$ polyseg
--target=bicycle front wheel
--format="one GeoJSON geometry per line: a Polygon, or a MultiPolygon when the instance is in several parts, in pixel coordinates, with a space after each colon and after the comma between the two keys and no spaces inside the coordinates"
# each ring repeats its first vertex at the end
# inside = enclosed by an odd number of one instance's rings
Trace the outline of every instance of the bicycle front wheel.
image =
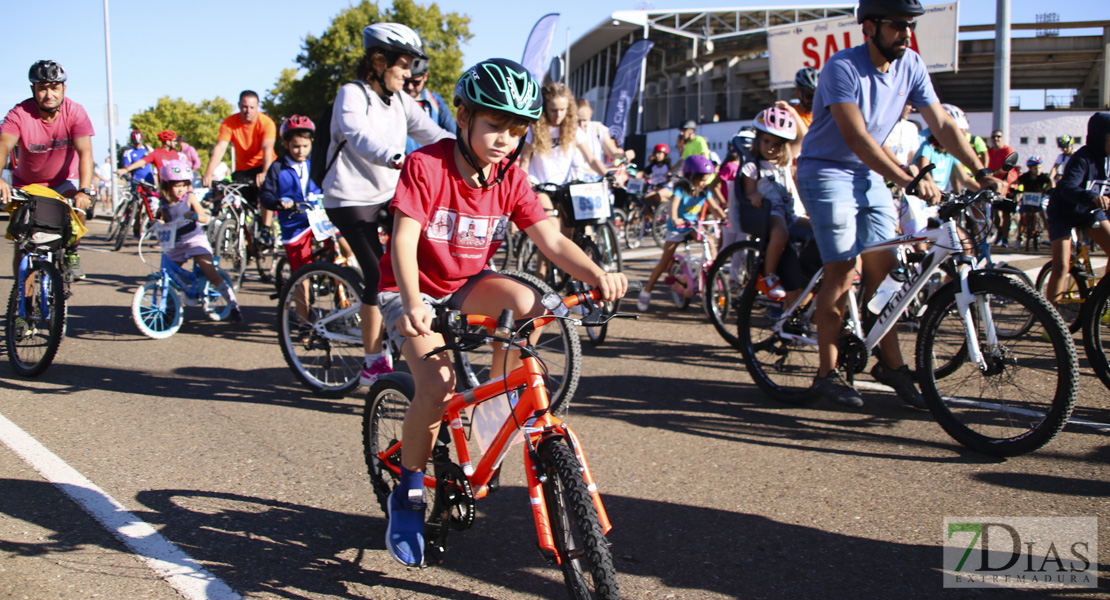
{"type": "Polygon", "coordinates": [[[922,393],[934,417],[950,436],[976,452],[1001,457],[1021,455],[1041,448],[1055,437],[1065,424],[1073,408],[1078,388],[1078,367],[1074,342],[1059,315],[1043,296],[1003,275],[987,273],[972,274],[968,283],[975,300],[971,307],[973,328],[986,364],[981,366],[968,360],[967,333],[956,303],[957,285],[949,285],[938,291],[929,304],[918,335],[916,352],[917,372],[922,393]],[[996,330],[1017,330],[1015,322],[1027,319],[1026,312],[1033,314],[1034,323],[1023,335],[1011,337],[997,335],[998,345],[988,345],[986,316],[990,317],[996,330]]]}
{"type": "Polygon", "coordinates": [[[364,357],[359,313],[361,282],[353,272],[333,264],[320,262],[307,265],[297,270],[283,288],[279,298],[278,313],[279,343],[285,360],[298,379],[313,392],[328,397],[342,397],[357,388],[364,357]]]}
{"type": "Polygon", "coordinates": [[[728,322],[735,318],[741,293],[747,283],[749,274],[755,272],[758,253],[758,243],[751,241],[739,241],[731,244],[719,253],[706,273],[706,285],[703,291],[703,308],[720,336],[733,347],[740,351],[742,345],[740,340],[728,322]]]}
{"type": "Polygon", "coordinates": [[[171,286],[164,286],[161,279],[146,281],[135,293],[132,304],[132,316],[135,324],[141,333],[153,339],[165,339],[175,334],[180,328],[183,322],[183,303],[179,292],[171,286]]]}
{"type": "Polygon", "coordinates": [[[133,200],[121,205],[122,213],[120,216],[120,226],[117,231],[113,245],[114,251],[119,251],[124,244],[129,233],[133,228],[137,203],[133,200]]]}
{"type": "Polygon", "coordinates": [[[1106,387],[1110,389],[1110,277],[1104,276],[1099,284],[1087,298],[1082,317],[1083,337],[1087,358],[1096,374],[1106,387]]]}
{"type": "Polygon", "coordinates": [[[9,300],[6,321],[6,345],[8,357],[14,371],[21,376],[32,377],[41,374],[52,363],[63,337],[66,317],[65,292],[61,275],[53,265],[43,260],[34,260],[26,277],[26,284],[21,294],[18,283],[14,283],[9,300]]]}
{"type": "Polygon", "coordinates": [[[246,268],[247,260],[245,245],[240,234],[238,222],[235,218],[229,218],[222,223],[217,233],[216,245],[213,250],[219,258],[219,267],[228,272],[235,290],[240,290],[246,268]]]}
{"type": "MultiPolygon", "coordinates": [[[[598,243],[586,246],[587,255],[607,272],[623,272],[623,263],[618,240],[613,225],[607,222],[598,229],[598,243]],[[595,256],[592,252],[597,252],[595,256]]],[[[595,347],[604,342],[607,336],[608,322],[598,327],[586,327],[588,338],[595,347]]],[[[619,312],[620,299],[604,304],[605,314],[609,315],[619,312]]]]}
{"type": "Polygon", "coordinates": [[[660,203],[654,212],[652,219],[651,234],[656,244],[659,248],[663,248],[666,232],[666,228],[669,217],[669,203],[660,203]]]}
{"type": "Polygon", "coordinates": [[[582,474],[582,467],[564,440],[552,438],[542,444],[537,453],[546,478],[542,485],[544,497],[556,549],[566,585],[572,599],[620,599],[620,594],[610,548],[603,532],[597,512],[582,474]]]}
{"type": "Polygon", "coordinates": [[[630,249],[635,249],[641,246],[642,239],[644,232],[644,209],[639,206],[634,206],[625,218],[623,225],[623,234],[626,247],[630,249]]]}
{"type": "MultiPolygon", "coordinates": [[[[539,339],[534,345],[535,350],[546,367],[545,382],[549,398],[550,411],[555,414],[564,414],[579,384],[582,355],[581,343],[575,324],[564,319],[556,319],[543,328],[539,339]]],[[[488,380],[492,361],[492,351],[488,345],[465,353],[456,353],[456,367],[468,383],[468,387],[473,387],[488,380]]],[[[501,274],[522,282],[537,290],[541,296],[553,292],[551,288],[534,276],[516,271],[506,271],[501,274]]]]}
{"type": "Polygon", "coordinates": [[[777,327],[783,307],[783,302],[769,299],[756,288],[757,278],[751,277],[743,289],[737,307],[737,336],[741,344],[741,354],[747,370],[755,383],[766,395],[778,401],[796,405],[809,405],[818,399],[809,391],[818,372],[819,360],[815,326],[812,321],[815,298],[803,303],[777,327]]]}
{"type": "Polygon", "coordinates": [[[124,223],[126,212],[126,208],[130,201],[130,195],[121,195],[119,203],[113,212],[112,218],[106,233],[106,241],[113,244],[120,229],[124,223]]]}

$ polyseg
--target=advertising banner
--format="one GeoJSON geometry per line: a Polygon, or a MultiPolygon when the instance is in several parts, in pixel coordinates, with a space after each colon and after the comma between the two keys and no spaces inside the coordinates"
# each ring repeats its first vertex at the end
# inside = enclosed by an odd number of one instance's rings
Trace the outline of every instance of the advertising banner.
{"type": "MultiPolygon", "coordinates": [[[[838,51],[865,43],[862,27],[853,16],[802,23],[768,29],[768,43],[771,89],[793,87],[796,70],[807,66],[821,70],[827,60],[838,51]]],[[[910,47],[922,56],[929,72],[958,71],[958,2],[925,7],[927,13],[917,18],[918,24],[912,38],[910,47]]]]}
{"type": "Polygon", "coordinates": [[[610,135],[618,146],[623,147],[625,136],[628,130],[629,112],[630,107],[638,92],[642,60],[652,48],[653,42],[649,40],[639,40],[631,45],[625,53],[617,68],[607,105],[604,123],[609,130],[610,135]]]}

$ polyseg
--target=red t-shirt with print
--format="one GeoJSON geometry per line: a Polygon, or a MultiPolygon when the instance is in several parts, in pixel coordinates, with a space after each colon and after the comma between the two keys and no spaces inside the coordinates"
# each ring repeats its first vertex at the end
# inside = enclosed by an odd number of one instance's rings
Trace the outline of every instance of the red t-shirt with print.
{"type": "Polygon", "coordinates": [[[162,165],[167,161],[174,160],[185,160],[185,157],[176,150],[169,150],[160,146],[147,155],[141,160],[147,164],[153,163],[155,171],[160,177],[162,165]]]}
{"type": "MultiPolygon", "coordinates": [[[[418,221],[422,227],[417,247],[420,292],[439,298],[457,291],[469,278],[482,271],[505,238],[510,220],[523,230],[547,217],[524,172],[516,166],[511,167],[502,183],[486,188],[472,188],[464,180],[455,163],[453,151],[455,139],[444,139],[406,156],[391,209],[418,221]]],[[[387,248],[380,262],[380,291],[398,291],[391,260],[391,249],[387,248]]]]}

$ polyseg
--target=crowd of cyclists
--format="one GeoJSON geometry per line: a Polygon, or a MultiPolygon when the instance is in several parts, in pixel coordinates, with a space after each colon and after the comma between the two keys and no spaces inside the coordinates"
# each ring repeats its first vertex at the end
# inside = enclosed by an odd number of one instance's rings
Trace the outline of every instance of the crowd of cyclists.
{"type": "MultiPolygon", "coordinates": [[[[327,123],[292,114],[279,125],[260,111],[256,92],[241,93],[237,113],[225,119],[201,180],[206,188],[216,179],[229,144],[236,149],[232,181],[243,183],[243,198],[260,209],[265,232],[276,211],[282,246],[294,271],[312,260],[310,225],[305,209],[323,209],[361,273],[362,385],[371,385],[393,370],[386,340],[401,353],[417,384],[404,424],[400,483],[389,499],[388,551],[403,564],[417,567],[424,562],[424,476],[447,401],[455,390],[455,373],[447,355],[422,358],[444,340],[431,326],[438,306],[494,316],[507,307],[522,319],[544,312],[538,291],[487,267],[511,230],[523,231],[551,263],[599,292],[606,303],[623,297],[629,285],[625,275],[602,268],[568,238],[571,198],[533,190],[534,184],[562,184],[609,175],[611,163],[632,160],[592,118],[592,108],[561,83],[539,83],[519,63],[499,57],[482,61],[465,70],[453,92],[454,118],[444,99],[424,87],[430,65],[419,34],[401,23],[375,23],[362,30],[363,55],[350,82],[339,88],[327,123]]],[[[1072,228],[1083,228],[1104,251],[1110,251],[1109,113],[1093,115],[1084,147],[1074,150],[1067,135],[1059,139],[1061,154],[1046,174],[1042,157],[1028,157],[1024,173],[1002,167],[1011,150],[994,131],[990,147],[971,133],[963,111],[939,101],[920,55],[907,49],[923,8],[917,0],[862,0],[856,14],[867,43],[834,54],[820,72],[808,67],[796,73],[796,100],[767,107],[733,139],[724,161],[711,151],[692,120],[682,126],[674,148],[656,144],[638,175],[652,186],[646,201],[669,207],[662,256],[637,299],[641,312],[649,309],[655,284],[692,226],[709,214],[728,223],[724,241],[767,236],[759,290],[771,299],[789,301],[804,285],[788,240],[798,235],[813,238],[825,270],[815,316],[820,365],[811,391],[819,397],[847,407],[861,407],[865,400],[836,367],[850,288],[862,273],[864,298],[871,296],[897,263],[895,253],[861,251],[872,243],[924,230],[943,191],[988,188],[1003,195],[1041,194],[1044,202],[1021,207],[1047,231],[1053,258],[1046,296],[1053,301],[1060,293],[1069,258],[1072,228]],[[923,167],[932,164],[936,170],[908,189],[923,167]],[[927,126],[922,132],[907,117],[914,110],[927,126]]],[[[30,67],[31,98],[9,111],[0,130],[0,168],[18,148],[11,186],[41,183],[70,198],[78,211],[87,211],[96,197],[89,119],[80,105],[65,96],[66,71],[46,59],[30,67]]],[[[161,221],[184,221],[172,259],[180,264],[192,257],[233,307],[231,320],[241,319],[234,292],[214,271],[212,250],[197,226],[210,218],[188,184],[200,163],[174,131],[164,130],[155,150],[134,130],[117,173],[158,185],[161,221]]],[[[926,406],[902,354],[896,328],[881,341],[871,374],[910,406],[926,406]]],[[[491,378],[513,369],[520,359],[495,350],[491,378]]],[[[997,246],[1009,243],[1010,205],[1000,204],[997,246]]],[[[80,273],[76,246],[66,249],[67,265],[80,273]]],[[[0,198],[11,202],[10,184],[0,181],[0,198]]]]}

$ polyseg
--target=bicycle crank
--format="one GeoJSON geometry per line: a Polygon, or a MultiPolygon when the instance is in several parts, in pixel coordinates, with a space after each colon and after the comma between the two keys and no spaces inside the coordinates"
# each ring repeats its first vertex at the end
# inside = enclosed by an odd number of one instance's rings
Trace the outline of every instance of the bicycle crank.
{"type": "Polygon", "coordinates": [[[436,479],[435,497],[425,529],[424,535],[427,546],[427,563],[432,564],[442,562],[442,558],[446,551],[446,539],[450,530],[462,531],[472,526],[475,515],[475,501],[472,489],[466,475],[459,466],[451,462],[436,461],[435,465],[436,479]]]}

